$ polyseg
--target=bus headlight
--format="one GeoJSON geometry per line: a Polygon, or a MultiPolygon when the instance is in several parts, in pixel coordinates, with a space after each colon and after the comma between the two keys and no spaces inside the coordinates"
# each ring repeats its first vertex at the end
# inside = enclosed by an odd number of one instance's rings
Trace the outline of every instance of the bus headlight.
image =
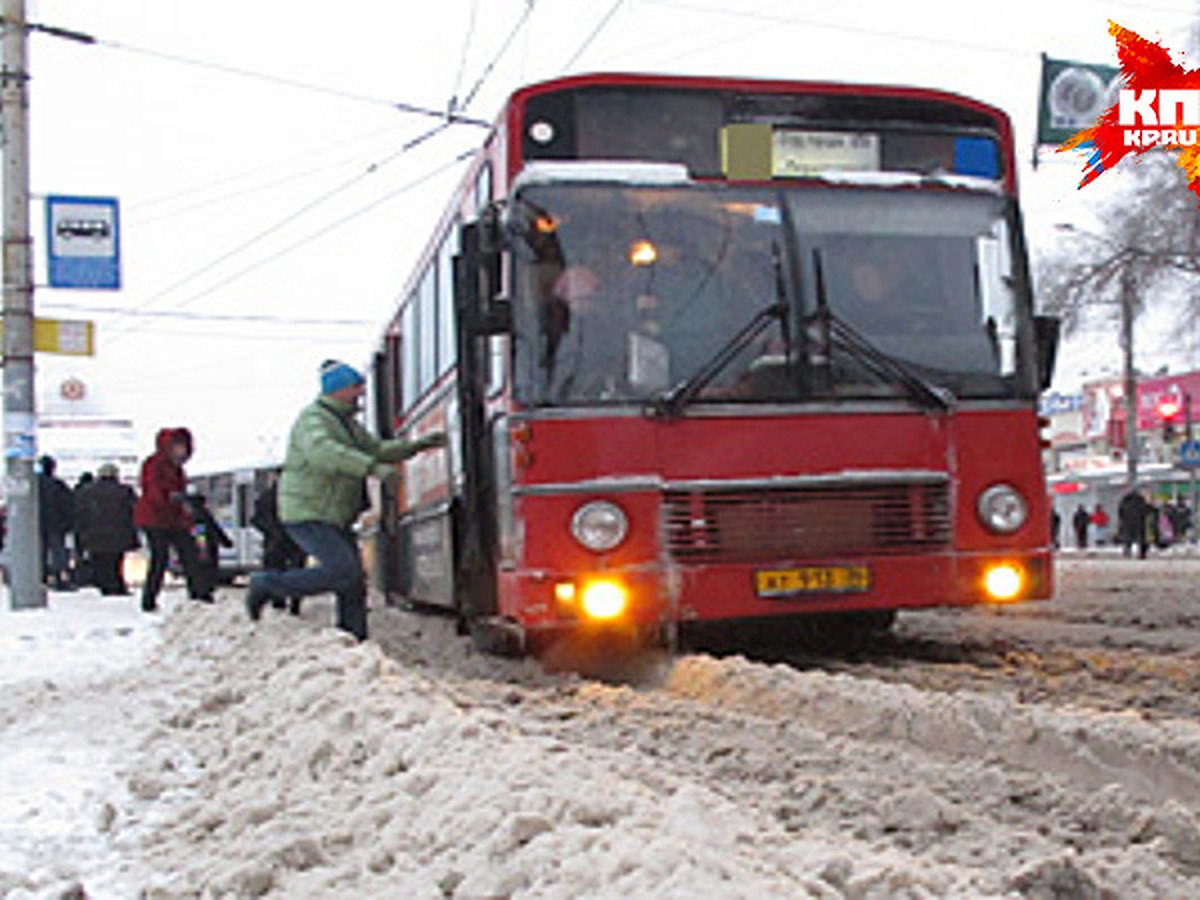
{"type": "Polygon", "coordinates": [[[1021,594],[1025,584],[1024,572],[1017,566],[1010,563],[1002,563],[990,567],[985,571],[983,581],[984,589],[991,598],[998,601],[1013,600],[1021,594]]]}
{"type": "Polygon", "coordinates": [[[978,516],[985,527],[996,534],[1011,534],[1023,526],[1028,518],[1028,504],[1020,493],[1009,484],[996,484],[983,491],[979,497],[977,507],[978,516]]]}
{"type": "Polygon", "coordinates": [[[571,533],[580,544],[589,550],[596,552],[602,552],[614,549],[624,540],[628,531],[628,520],[621,508],[607,501],[593,501],[580,506],[573,515],[571,522],[571,533]]]}
{"type": "Polygon", "coordinates": [[[628,592],[620,583],[610,580],[595,580],[585,584],[582,592],[581,605],[584,612],[590,619],[598,621],[610,621],[619,617],[624,613],[628,604],[628,592]]]}

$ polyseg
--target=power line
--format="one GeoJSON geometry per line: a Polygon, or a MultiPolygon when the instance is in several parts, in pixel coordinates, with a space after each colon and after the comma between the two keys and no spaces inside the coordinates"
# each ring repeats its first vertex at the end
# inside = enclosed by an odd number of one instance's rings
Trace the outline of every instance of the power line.
{"type": "MultiPolygon", "coordinates": [[[[236,76],[339,98],[378,105],[402,112],[440,119],[452,124],[466,124],[487,128],[491,128],[491,123],[451,111],[436,110],[422,105],[364,94],[209,60],[205,60],[104,38],[66,28],[38,23],[25,23],[26,30],[92,46],[98,46],[236,76]]],[[[6,24],[0,15],[0,25],[6,24]]]]}
{"type": "MultiPolygon", "coordinates": [[[[887,38],[903,41],[949,47],[1026,58],[1039,55],[1034,51],[987,43],[961,40],[867,26],[828,22],[824,20],[790,16],[707,5],[683,0],[644,0],[651,4],[666,7],[735,18],[752,19],[783,25],[800,26],[887,38]]],[[[1187,10],[1125,0],[1125,6],[1181,15],[1188,15],[1187,10]]]]}
{"type": "Polygon", "coordinates": [[[562,71],[568,71],[586,51],[608,24],[625,0],[616,0],[574,53],[562,67],[562,71]]]}
{"type": "Polygon", "coordinates": [[[94,38],[90,43],[106,48],[245,78],[334,97],[386,107],[400,112],[443,120],[450,124],[463,124],[486,128],[491,128],[491,123],[484,120],[462,115],[455,111],[436,110],[419,104],[368,95],[244,68],[239,66],[205,60],[108,39],[94,38]]]}
{"type": "Polygon", "coordinates": [[[479,4],[479,0],[472,0],[467,27],[465,32],[458,65],[450,97],[449,108],[454,109],[457,104],[457,95],[464,74],[468,54],[474,33],[479,4]]]}
{"type": "Polygon", "coordinates": [[[365,327],[377,324],[369,320],[330,318],[303,318],[266,314],[206,313],[182,310],[149,310],[139,311],[113,306],[99,306],[77,303],[48,301],[40,304],[44,308],[48,308],[143,318],[171,319],[195,321],[234,322],[284,324],[291,326],[334,326],[365,327]]]}
{"type": "Polygon", "coordinates": [[[133,206],[128,218],[142,225],[173,219],[191,212],[222,204],[231,200],[240,200],[250,196],[336,169],[344,169],[351,163],[361,163],[361,157],[345,157],[336,161],[313,167],[255,184],[233,188],[221,194],[216,194],[194,202],[145,216],[137,214],[144,207],[140,204],[133,206]]]}
{"type": "Polygon", "coordinates": [[[135,312],[145,309],[225,262],[241,254],[292,223],[298,218],[365,179],[396,159],[448,128],[449,124],[444,122],[410,140],[385,158],[372,164],[358,174],[320,195],[254,235],[167,286],[132,308],[135,312]]]}
{"type": "Polygon", "coordinates": [[[519,33],[527,23],[536,4],[537,0],[525,0],[526,5],[524,10],[496,52],[487,64],[460,105],[456,109],[468,109],[480,90],[519,33]]]}
{"type": "Polygon", "coordinates": [[[280,166],[292,161],[317,157],[344,146],[356,145],[395,131],[398,123],[394,122],[383,128],[377,128],[274,159],[271,162],[232,172],[193,185],[150,197],[131,205],[125,209],[144,209],[148,207],[162,205],[232,183],[236,182],[265,171],[277,172],[280,166]]]}
{"type": "MultiPolygon", "coordinates": [[[[684,32],[674,31],[667,40],[657,35],[653,40],[637,45],[624,47],[619,52],[605,54],[600,65],[610,67],[617,61],[631,58],[638,59],[644,52],[652,50],[662,51],[685,46],[690,39],[703,37],[708,38],[717,33],[721,35],[719,41],[712,41],[669,57],[655,57],[656,65],[709,49],[722,46],[726,42],[735,43],[774,27],[776,23],[764,23],[732,36],[728,32],[728,25],[723,21],[714,21],[710,18],[707,24],[684,32]]],[[[762,4],[750,11],[757,13],[770,8],[778,8],[786,4],[787,0],[777,0],[762,4]]]]}
{"type": "MultiPolygon", "coordinates": [[[[370,203],[349,214],[338,219],[273,253],[237,270],[218,282],[188,297],[176,304],[175,310],[210,295],[221,288],[327,234],[354,220],[400,195],[434,178],[445,171],[474,155],[475,151],[471,150],[460,154],[447,163],[404,185],[375,199],[370,203]]],[[[111,338],[110,344],[143,328],[136,324],[111,338]]]]}
{"type": "Polygon", "coordinates": [[[1031,51],[1018,50],[1009,47],[908,33],[862,25],[852,25],[821,20],[716,7],[680,0],[644,0],[649,3],[666,7],[735,18],[752,19],[779,24],[811,27],[826,30],[868,35],[920,43],[960,48],[1027,58],[1036,54],[1031,51]]]}

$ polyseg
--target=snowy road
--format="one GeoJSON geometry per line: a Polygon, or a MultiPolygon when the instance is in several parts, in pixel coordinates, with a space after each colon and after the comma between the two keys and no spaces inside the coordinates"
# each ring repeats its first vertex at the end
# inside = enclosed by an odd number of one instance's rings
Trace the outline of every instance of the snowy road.
{"type": "MultiPolygon", "coordinates": [[[[795,656],[783,663],[698,655],[646,661],[637,685],[612,686],[474,654],[445,621],[387,609],[373,614],[374,641],[359,649],[318,624],[330,611],[315,602],[302,622],[274,615],[253,629],[240,616],[235,591],[215,609],[186,608],[168,620],[150,666],[116,668],[81,685],[67,713],[76,720],[86,704],[102,746],[133,749],[112,761],[114,778],[95,778],[87,808],[104,810],[105,848],[80,846],[76,878],[93,897],[122,896],[135,883],[149,896],[410,897],[971,897],[1200,897],[1200,595],[1194,593],[1200,561],[1079,560],[1059,564],[1059,599],[1030,607],[904,615],[892,640],[859,658],[795,656]],[[96,723],[113,709],[107,731],[96,723]]],[[[63,866],[44,876],[15,872],[9,855],[0,857],[0,896],[60,896],[63,866]]],[[[5,745],[21,734],[20,713],[36,706],[41,677],[16,684],[22,707],[3,718],[5,745]]],[[[79,740],[80,726],[62,722],[64,737],[79,740]]]]}

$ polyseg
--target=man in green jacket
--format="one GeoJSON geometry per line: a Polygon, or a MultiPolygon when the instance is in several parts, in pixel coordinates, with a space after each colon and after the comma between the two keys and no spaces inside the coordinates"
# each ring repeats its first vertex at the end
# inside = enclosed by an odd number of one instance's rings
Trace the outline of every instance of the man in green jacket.
{"type": "Polygon", "coordinates": [[[367,637],[366,585],[352,525],[366,506],[364,480],[369,474],[392,484],[399,478],[395,463],[428,449],[445,447],[445,435],[434,433],[414,442],[380,440],[368,432],[355,418],[365,389],[363,376],[347,364],[328,360],[321,367],[321,395],[300,413],[291,430],[278,495],[279,517],[289,536],[318,563],[315,567],[256,573],[251,579],[245,602],[251,619],[258,620],[265,605],[275,598],[297,598],[332,591],[337,594],[337,626],[363,640],[367,637]]]}

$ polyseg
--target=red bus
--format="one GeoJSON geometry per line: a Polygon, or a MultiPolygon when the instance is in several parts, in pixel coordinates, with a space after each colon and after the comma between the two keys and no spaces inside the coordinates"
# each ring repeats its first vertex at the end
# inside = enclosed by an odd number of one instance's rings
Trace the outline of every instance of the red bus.
{"type": "Polygon", "coordinates": [[[513,93],[430,242],[374,361],[374,410],[379,431],[413,437],[445,427],[452,445],[406,463],[399,496],[387,498],[378,552],[381,583],[391,597],[454,609],[476,633],[536,648],[561,633],[673,634],[690,623],[768,622],[783,629],[814,617],[860,629],[886,627],[897,609],[1032,600],[1051,596],[1051,549],[1036,400],[1051,375],[1058,322],[1035,315],[1017,195],[1011,127],[1006,114],[983,103],[940,91],[841,84],[596,74],[533,85],[513,93]]]}

